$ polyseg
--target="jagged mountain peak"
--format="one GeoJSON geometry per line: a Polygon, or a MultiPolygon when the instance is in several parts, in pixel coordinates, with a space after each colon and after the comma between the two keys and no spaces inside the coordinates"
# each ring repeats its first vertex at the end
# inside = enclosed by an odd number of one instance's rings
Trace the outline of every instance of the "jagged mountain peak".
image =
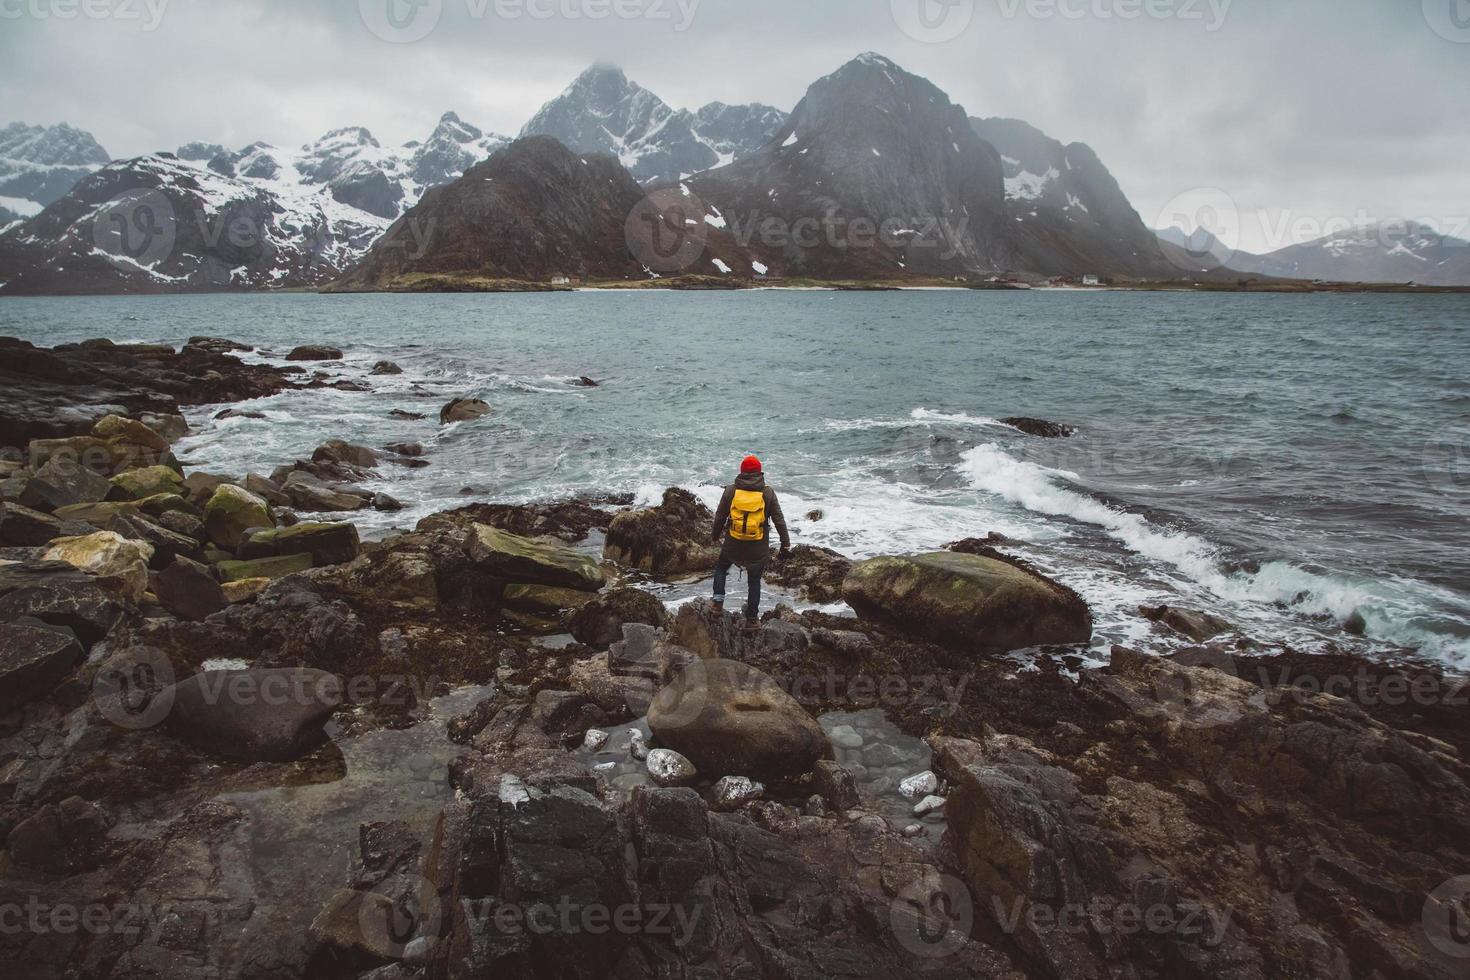
{"type": "Polygon", "coordinates": [[[522,129],[521,136],[550,135],[579,153],[607,153],[616,157],[642,183],[674,180],[734,161],[760,148],[784,122],[785,115],[767,106],[728,106],[714,102],[695,113],[671,107],[658,96],[629,79],[619,66],[601,61],[582,72],[567,90],[544,105],[522,129]]]}

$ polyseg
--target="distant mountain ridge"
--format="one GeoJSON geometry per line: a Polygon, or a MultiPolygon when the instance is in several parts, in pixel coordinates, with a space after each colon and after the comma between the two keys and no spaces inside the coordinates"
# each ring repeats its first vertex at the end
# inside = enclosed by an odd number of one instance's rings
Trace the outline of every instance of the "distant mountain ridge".
{"type": "Polygon", "coordinates": [[[1062,143],[1020,119],[971,117],[933,83],[870,51],[814,82],[790,115],[768,105],[711,103],[693,112],[672,107],[606,62],[592,65],[534,115],[515,142],[445,113],[425,141],[385,147],[364,127],[342,127],[296,149],[259,142],[234,150],[203,141],[113,164],[91,135],[64,124],[47,128],[15,123],[0,131],[0,293],[318,288],[371,260],[351,281],[360,287],[417,277],[495,280],[585,275],[643,279],[690,274],[729,280],[804,278],[835,280],[1112,278],[1120,281],[1244,275],[1348,281],[1470,285],[1470,247],[1421,226],[1354,231],[1261,256],[1232,252],[1212,238],[1147,228],[1108,169],[1086,144],[1062,143]],[[494,188],[460,188],[452,196],[506,232],[481,244],[473,227],[430,197],[512,147],[521,147],[493,170],[494,188]],[[553,213],[568,221],[576,201],[615,210],[629,181],[646,194],[621,215],[588,216],[594,223],[624,219],[626,234],[565,234],[546,225],[553,213]],[[550,138],[619,189],[618,195],[597,195],[541,141],[550,138]],[[398,258],[372,248],[388,235],[427,228],[431,217],[439,232],[398,258]],[[172,240],[168,252],[111,254],[114,242],[172,240]],[[648,251],[633,245],[649,199],[657,200],[648,251]],[[666,263],[656,253],[669,237],[695,240],[666,263]],[[152,193],[142,213],[114,214],[117,194],[132,204],[152,193]],[[160,214],[174,222],[163,237],[148,222],[160,214]],[[559,172],[576,175],[562,192],[550,178],[559,172]],[[526,260],[499,250],[528,249],[526,260]]]}
{"type": "Polygon", "coordinates": [[[77,181],[108,162],[110,157],[91,134],[63,122],[49,127],[16,122],[0,130],[0,228],[15,220],[30,217],[68,192],[77,181]]]}
{"type": "Polygon", "coordinates": [[[576,152],[607,153],[617,158],[640,183],[675,180],[740,159],[762,147],[785,121],[786,114],[773,107],[756,104],[733,106],[713,102],[694,112],[673,109],[653,93],[629,80],[619,67],[601,62],[585,70],[564,92],[544,105],[521,130],[521,137],[541,135],[554,137],[576,152]]]}
{"type": "Polygon", "coordinates": [[[413,206],[427,189],[451,181],[509,141],[469,125],[452,112],[445,114],[427,140],[386,149],[363,127],[339,128],[296,150],[258,142],[233,152],[207,142],[109,164],[87,175],[52,206],[0,234],[0,292],[110,292],[311,287],[330,282],[355,263],[407,207],[413,206]],[[111,253],[98,242],[112,240],[98,222],[130,221],[145,214],[127,206],[118,216],[116,198],[143,201],[151,192],[161,195],[164,203],[148,196],[148,215],[161,221],[136,240],[172,241],[168,254],[148,252],[147,262],[111,253]]]}

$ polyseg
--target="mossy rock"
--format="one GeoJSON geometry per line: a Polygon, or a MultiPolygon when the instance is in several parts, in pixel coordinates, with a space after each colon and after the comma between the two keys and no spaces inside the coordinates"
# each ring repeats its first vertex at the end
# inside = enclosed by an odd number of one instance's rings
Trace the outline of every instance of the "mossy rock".
{"type": "Polygon", "coordinates": [[[134,502],[139,510],[146,514],[157,517],[169,512],[178,512],[197,516],[198,511],[183,496],[173,492],[164,492],[140,499],[134,502]]]}
{"type": "Polygon", "coordinates": [[[514,584],[507,587],[502,595],[503,603],[507,608],[548,618],[556,617],[564,611],[577,609],[594,599],[593,593],[571,589],[534,585],[514,584]]]}
{"type": "Polygon", "coordinates": [[[329,523],[305,522],[294,526],[255,531],[241,544],[241,558],[263,557],[302,553],[310,554],[316,567],[348,563],[361,553],[359,533],[355,525],[348,523],[329,523]]]}
{"type": "Polygon", "coordinates": [[[240,487],[224,484],[216,489],[204,509],[204,521],[210,540],[221,547],[232,551],[238,547],[246,532],[251,529],[274,527],[275,523],[264,500],[240,487]]]}
{"type": "Polygon", "coordinates": [[[100,527],[105,525],[118,515],[136,516],[142,513],[140,503],[135,501],[109,501],[111,502],[83,503],[58,508],[53,514],[59,521],[77,521],[91,524],[100,527]]]}
{"type": "Polygon", "coordinates": [[[843,598],[864,618],[886,622],[939,643],[965,649],[1005,651],[1037,646],[1087,643],[1091,639],[1092,619],[1086,603],[1072,590],[1019,564],[984,556],[945,552],[912,556],[879,557],[855,565],[843,583],[843,598]]]}
{"type": "Polygon", "coordinates": [[[124,471],[114,476],[111,482],[127,499],[136,500],[167,493],[177,494],[182,485],[182,477],[174,470],[166,466],[157,465],[124,471]]]}
{"type": "Polygon", "coordinates": [[[161,453],[169,451],[170,444],[165,438],[143,423],[139,421],[115,415],[108,415],[95,424],[92,434],[101,439],[139,447],[161,453]]]}
{"type": "Polygon", "coordinates": [[[605,583],[604,571],[596,560],[572,549],[545,540],[522,537],[482,524],[475,524],[467,548],[470,557],[481,571],[510,582],[559,587],[586,592],[598,592],[605,583]]]}
{"type": "Polygon", "coordinates": [[[262,578],[272,580],[313,568],[312,555],[303,553],[293,555],[279,556],[242,561],[238,560],[221,561],[217,566],[223,581],[228,583],[251,579],[262,578]]]}

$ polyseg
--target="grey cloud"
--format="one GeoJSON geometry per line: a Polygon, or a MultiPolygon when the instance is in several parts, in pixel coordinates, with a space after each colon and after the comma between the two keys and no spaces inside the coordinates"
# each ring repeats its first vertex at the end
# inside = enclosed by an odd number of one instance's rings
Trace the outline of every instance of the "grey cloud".
{"type": "MultiPolygon", "coordinates": [[[[365,125],[384,143],[422,138],[448,108],[483,128],[511,133],[593,59],[615,60],[633,78],[675,105],[696,106],[708,101],[763,101],[790,110],[810,82],[863,50],[877,50],[938,84],[974,115],[1022,117],[1061,140],[1088,142],[1111,168],[1147,222],[1174,196],[1192,187],[1219,186],[1249,209],[1266,207],[1296,212],[1455,215],[1470,212],[1470,43],[1454,43],[1431,30],[1419,0],[1353,4],[1339,0],[1233,0],[1218,31],[1201,19],[1100,16],[1154,3],[1209,12],[1208,0],[1030,0],[975,0],[968,29],[945,43],[923,43],[898,30],[889,0],[681,0],[694,16],[688,30],[675,31],[676,19],[496,16],[495,0],[445,0],[437,28],[416,43],[390,44],[367,29],[356,0],[169,0],[157,31],[144,31],[136,21],[39,18],[26,11],[65,0],[0,0],[0,11],[23,13],[0,24],[0,78],[7,96],[4,118],[45,124],[65,120],[92,131],[114,155],[132,155],[197,139],[239,146],[259,138],[291,146],[341,125],[365,125]]],[[[534,3],[620,4],[631,0],[521,0],[534,3]]],[[[661,4],[677,17],[679,0],[638,0],[661,4]]]]}

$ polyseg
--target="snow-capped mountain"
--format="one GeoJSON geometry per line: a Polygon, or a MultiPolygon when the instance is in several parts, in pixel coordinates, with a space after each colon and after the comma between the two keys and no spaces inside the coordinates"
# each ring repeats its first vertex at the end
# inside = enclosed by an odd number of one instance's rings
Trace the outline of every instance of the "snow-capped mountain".
{"type": "Polygon", "coordinates": [[[601,62],[584,71],[565,92],[542,107],[521,131],[522,136],[545,135],[554,137],[576,152],[612,154],[642,183],[675,180],[743,158],[763,146],[784,123],[787,115],[774,107],[756,104],[733,106],[713,102],[694,113],[671,108],[657,96],[628,79],[620,68],[601,62]]]}
{"type": "Polygon", "coordinates": [[[1004,190],[1019,251],[1029,269],[1058,273],[1128,273],[1148,275],[1166,272],[1160,262],[1159,245],[1114,178],[1089,146],[1077,142],[1065,145],[1019,119],[970,119],[973,130],[1000,153],[1004,177],[1004,190]]]}
{"type": "Polygon", "coordinates": [[[1470,242],[1448,236],[1413,221],[1386,221],[1355,228],[1259,256],[1237,253],[1228,260],[1229,267],[1241,272],[1283,278],[1372,283],[1417,283],[1423,285],[1470,285],[1470,242]]]}
{"type": "Polygon", "coordinates": [[[62,123],[49,127],[33,126],[17,121],[0,130],[0,229],[15,220],[31,217],[69,191],[80,179],[108,162],[109,156],[90,133],[62,123]]]}
{"type": "Polygon", "coordinates": [[[977,277],[1009,272],[1039,275],[1084,274],[1147,276],[1170,273],[1157,244],[1097,157],[1081,143],[1066,147],[1023,123],[1003,120],[973,121],[938,87],[880,55],[868,52],[814,83],[771,144],[746,159],[690,179],[688,185],[728,223],[790,230],[776,268],[784,274],[836,278],[899,278],[912,275],[977,277]],[[794,232],[804,226],[817,230],[802,237],[794,232]]]}
{"type": "Polygon", "coordinates": [[[296,150],[258,142],[234,152],[205,142],[109,165],[87,177],[52,206],[0,234],[0,293],[150,291],[316,286],[334,279],[358,260],[405,209],[413,205],[428,188],[448,183],[509,140],[483,132],[448,112],[425,142],[384,149],[365,128],[337,129],[296,150]]]}

